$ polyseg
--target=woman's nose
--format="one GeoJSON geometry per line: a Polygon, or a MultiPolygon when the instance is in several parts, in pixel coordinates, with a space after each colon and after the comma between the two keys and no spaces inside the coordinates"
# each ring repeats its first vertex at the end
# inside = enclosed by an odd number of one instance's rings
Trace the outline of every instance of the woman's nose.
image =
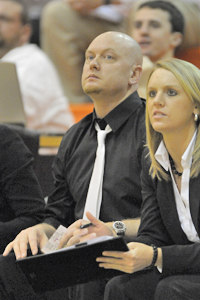
{"type": "Polygon", "coordinates": [[[164,100],[161,94],[158,93],[155,97],[154,100],[154,105],[161,106],[165,105],[164,104],[164,100]]]}

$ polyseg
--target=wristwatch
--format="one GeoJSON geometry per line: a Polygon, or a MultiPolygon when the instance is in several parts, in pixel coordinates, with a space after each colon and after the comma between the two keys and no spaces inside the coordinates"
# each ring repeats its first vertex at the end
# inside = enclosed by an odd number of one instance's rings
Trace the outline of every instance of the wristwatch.
{"type": "Polygon", "coordinates": [[[126,227],[124,223],[120,221],[115,221],[112,226],[112,227],[115,231],[118,236],[124,236],[126,229],[126,227]]]}

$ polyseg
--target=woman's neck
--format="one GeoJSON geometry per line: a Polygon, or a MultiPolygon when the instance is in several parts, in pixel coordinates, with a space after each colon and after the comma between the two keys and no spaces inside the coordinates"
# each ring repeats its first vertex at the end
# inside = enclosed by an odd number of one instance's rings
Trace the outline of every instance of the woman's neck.
{"type": "Polygon", "coordinates": [[[177,135],[171,134],[173,135],[163,136],[163,137],[166,148],[173,160],[176,168],[179,172],[182,172],[182,167],[181,162],[182,156],[186,150],[194,134],[195,130],[196,129],[194,129],[186,135],[180,135],[182,134],[177,135]]]}

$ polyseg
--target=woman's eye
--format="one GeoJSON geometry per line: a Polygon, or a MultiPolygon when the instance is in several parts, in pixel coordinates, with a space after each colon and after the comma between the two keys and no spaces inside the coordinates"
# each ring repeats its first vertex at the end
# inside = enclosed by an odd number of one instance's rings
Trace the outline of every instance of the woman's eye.
{"type": "Polygon", "coordinates": [[[167,93],[168,93],[169,96],[176,96],[177,94],[177,92],[173,89],[169,89],[167,93]]]}
{"type": "Polygon", "coordinates": [[[156,91],[149,91],[148,96],[151,97],[155,97],[156,95],[156,91]]]}

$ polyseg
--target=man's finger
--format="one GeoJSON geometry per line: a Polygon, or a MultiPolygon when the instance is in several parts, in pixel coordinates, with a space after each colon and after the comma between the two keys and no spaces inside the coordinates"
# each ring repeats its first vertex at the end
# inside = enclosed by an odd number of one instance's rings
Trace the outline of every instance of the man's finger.
{"type": "Polygon", "coordinates": [[[88,219],[94,226],[98,227],[103,223],[101,221],[94,217],[91,213],[87,211],[86,214],[86,215],[88,219]]]}
{"type": "Polygon", "coordinates": [[[12,242],[8,244],[5,249],[3,253],[3,256],[6,256],[12,251],[13,247],[13,242],[12,242]]]}

